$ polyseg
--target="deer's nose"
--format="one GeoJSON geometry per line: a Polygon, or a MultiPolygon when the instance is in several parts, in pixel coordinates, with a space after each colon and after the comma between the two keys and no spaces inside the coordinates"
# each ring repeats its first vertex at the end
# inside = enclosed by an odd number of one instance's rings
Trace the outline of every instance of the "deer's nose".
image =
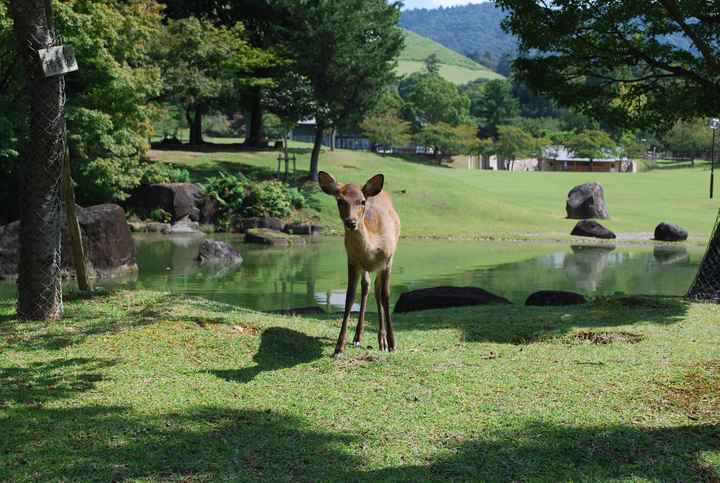
{"type": "Polygon", "coordinates": [[[357,229],[358,225],[357,220],[347,219],[344,222],[345,226],[349,229],[354,231],[355,230],[357,229]]]}

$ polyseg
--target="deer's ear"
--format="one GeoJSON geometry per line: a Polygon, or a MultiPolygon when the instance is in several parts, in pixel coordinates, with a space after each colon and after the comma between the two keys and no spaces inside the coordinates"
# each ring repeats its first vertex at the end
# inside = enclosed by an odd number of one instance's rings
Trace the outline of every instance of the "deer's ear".
{"type": "Polygon", "coordinates": [[[318,177],[319,175],[319,184],[323,192],[329,195],[336,196],[338,193],[340,188],[337,182],[334,177],[324,171],[320,171],[318,177]]]}
{"type": "Polygon", "coordinates": [[[367,181],[367,182],[362,189],[362,191],[366,198],[372,197],[377,195],[383,190],[384,180],[384,175],[380,174],[377,174],[367,181]]]}

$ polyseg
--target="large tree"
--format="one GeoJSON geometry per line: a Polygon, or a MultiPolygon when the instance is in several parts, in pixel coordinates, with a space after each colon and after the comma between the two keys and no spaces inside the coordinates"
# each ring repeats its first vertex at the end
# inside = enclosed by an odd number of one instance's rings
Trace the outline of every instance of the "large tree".
{"type": "Polygon", "coordinates": [[[230,27],[222,25],[218,26],[207,20],[201,20],[193,17],[169,21],[164,35],[159,37],[155,53],[162,68],[165,96],[183,108],[190,131],[190,145],[198,145],[203,143],[202,130],[202,117],[212,109],[231,104],[241,87],[255,87],[268,83],[266,79],[256,78],[253,73],[270,65],[273,61],[272,55],[264,51],[251,47],[245,39],[244,26],[238,23],[230,27]]]}
{"type": "Polygon", "coordinates": [[[471,115],[477,117],[479,121],[479,130],[481,137],[488,137],[497,138],[499,125],[508,123],[518,116],[520,112],[518,99],[512,94],[512,86],[510,82],[505,80],[492,80],[482,85],[480,89],[470,91],[471,97],[470,111],[471,115]]]}
{"type": "Polygon", "coordinates": [[[547,94],[567,106],[573,106],[616,124],[662,127],[670,127],[676,119],[715,115],[720,109],[720,16],[720,4],[716,1],[643,0],[633,1],[566,0],[561,2],[540,0],[496,0],[499,6],[510,12],[504,26],[520,39],[520,54],[514,65],[517,75],[542,94],[547,94]]]}
{"type": "Polygon", "coordinates": [[[397,58],[402,48],[404,37],[397,25],[400,12],[400,3],[380,0],[287,0],[293,24],[285,33],[285,47],[295,61],[301,73],[310,80],[317,103],[314,114],[317,124],[315,140],[311,158],[310,178],[317,181],[320,152],[325,129],[358,124],[376,104],[386,85],[393,81],[397,58]]]}
{"type": "Polygon", "coordinates": [[[23,199],[20,223],[20,251],[17,312],[19,317],[34,320],[53,320],[62,317],[62,288],[60,274],[60,253],[62,212],[61,184],[64,150],[64,121],[65,85],[63,76],[45,77],[38,64],[38,50],[56,45],[58,40],[56,36],[50,3],[45,0],[14,0],[9,4],[19,48],[17,55],[25,70],[25,82],[30,111],[29,136],[22,150],[23,166],[21,194],[23,199]]]}
{"type": "Polygon", "coordinates": [[[470,100],[452,83],[435,74],[421,72],[412,74],[401,81],[399,85],[399,93],[405,103],[403,110],[404,116],[415,125],[416,130],[421,129],[423,125],[428,124],[446,123],[452,125],[456,125],[468,119],[470,100]]]}

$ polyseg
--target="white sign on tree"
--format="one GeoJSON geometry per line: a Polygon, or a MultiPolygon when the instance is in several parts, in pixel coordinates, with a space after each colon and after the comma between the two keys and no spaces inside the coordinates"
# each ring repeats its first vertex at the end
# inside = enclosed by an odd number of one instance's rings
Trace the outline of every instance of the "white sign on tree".
{"type": "Polygon", "coordinates": [[[45,77],[50,77],[65,74],[79,70],[73,46],[63,45],[61,46],[53,47],[46,49],[42,49],[38,51],[45,77]]]}

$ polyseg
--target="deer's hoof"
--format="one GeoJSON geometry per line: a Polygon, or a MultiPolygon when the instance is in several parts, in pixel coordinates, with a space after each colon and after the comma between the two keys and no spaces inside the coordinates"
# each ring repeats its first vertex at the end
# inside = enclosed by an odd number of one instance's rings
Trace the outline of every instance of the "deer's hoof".
{"type": "Polygon", "coordinates": [[[344,358],[344,352],[336,350],[333,356],[334,359],[336,360],[340,360],[344,358]]]}

